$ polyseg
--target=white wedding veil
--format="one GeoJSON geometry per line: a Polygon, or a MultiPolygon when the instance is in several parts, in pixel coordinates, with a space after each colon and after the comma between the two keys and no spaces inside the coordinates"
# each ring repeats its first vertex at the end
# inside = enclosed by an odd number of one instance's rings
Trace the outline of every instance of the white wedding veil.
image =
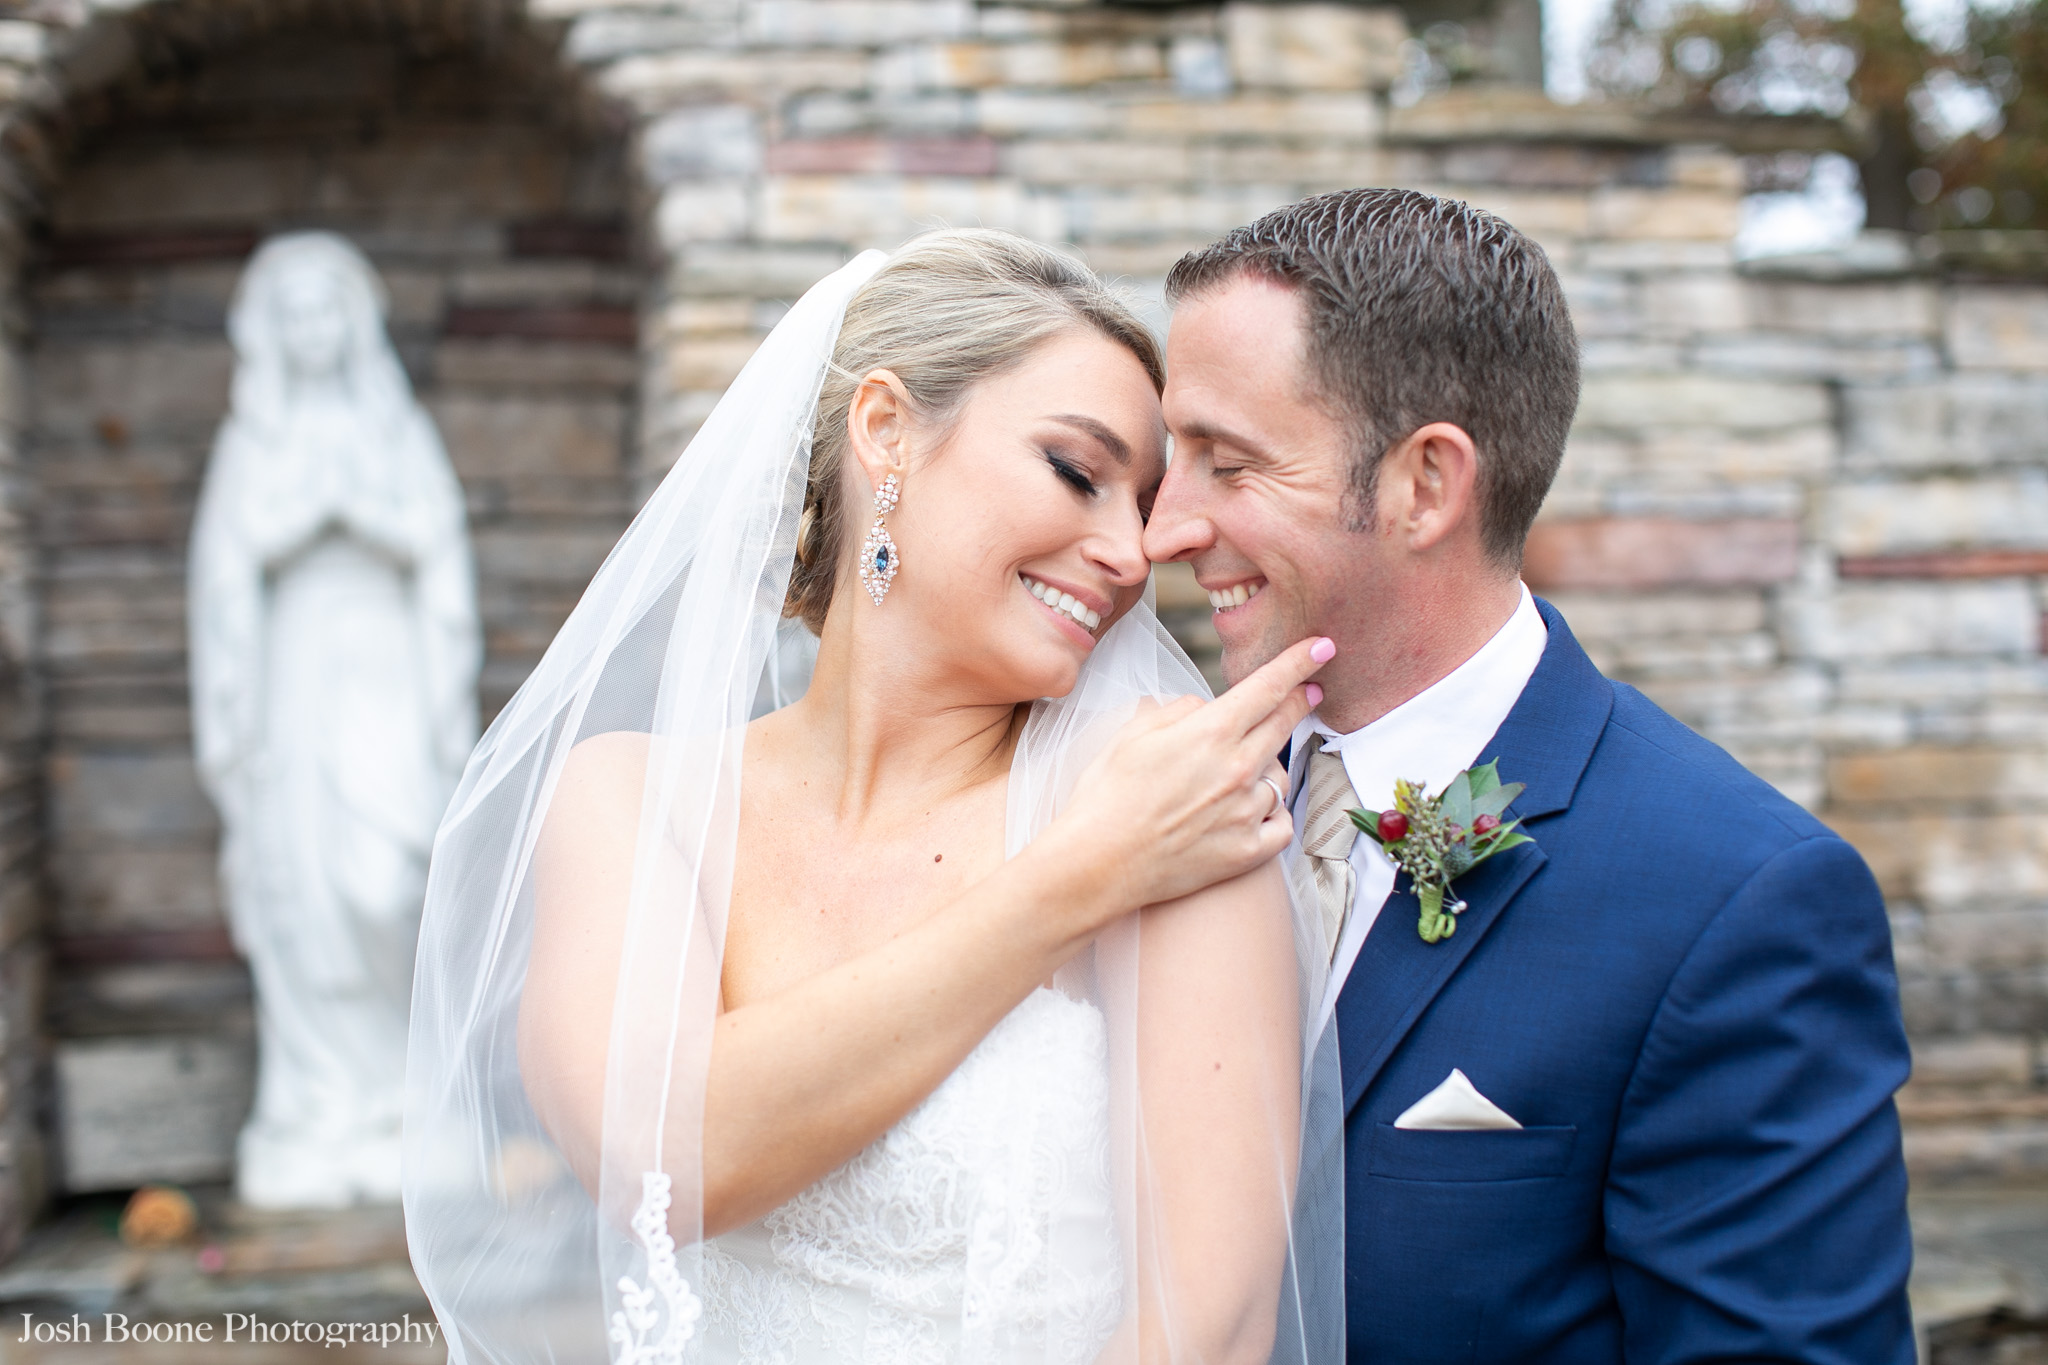
{"type": "MultiPolygon", "coordinates": [[[[716,1351],[703,1303],[702,1175],[697,1155],[737,837],[742,749],[749,719],[782,705],[807,677],[809,634],[782,616],[804,503],[817,402],[847,305],[890,257],[871,250],[809,290],[767,337],[606,561],[536,670],[478,743],[436,839],[419,950],[407,1074],[405,1210],[413,1264],[447,1333],[452,1362],[690,1362],[755,1357],[716,1351]],[[622,731],[651,737],[606,1059],[600,1170],[574,1171],[522,1084],[517,1028],[535,924],[534,849],[571,748],[592,736],[622,731]]],[[[1312,898],[1292,876],[1297,979],[1281,983],[1301,1016],[1300,1080],[1283,1076],[1278,1090],[1300,1109],[1272,1125],[1289,1150],[1274,1152],[1270,1217],[1289,1232],[1272,1359],[1285,1365],[1337,1365],[1343,1349],[1341,1103],[1334,1044],[1318,1025],[1328,957],[1312,898]]],[[[1110,730],[1147,698],[1208,694],[1199,675],[1155,617],[1148,600],[1104,633],[1070,695],[1033,704],[1010,770],[1006,851],[1013,857],[1052,817],[1110,730]]],[[[1062,990],[1102,1005],[1111,1037],[1110,1085],[1124,1092],[1114,1154],[1127,1280],[1162,1194],[1145,1190],[1144,1125],[1130,1059],[1143,917],[1130,916],[1057,978],[1062,990]]],[[[1080,1365],[1048,1339],[1044,1345],[969,1343],[948,1359],[1080,1365]]],[[[1102,1254],[1050,1238],[1040,1261],[1102,1254]]]]}

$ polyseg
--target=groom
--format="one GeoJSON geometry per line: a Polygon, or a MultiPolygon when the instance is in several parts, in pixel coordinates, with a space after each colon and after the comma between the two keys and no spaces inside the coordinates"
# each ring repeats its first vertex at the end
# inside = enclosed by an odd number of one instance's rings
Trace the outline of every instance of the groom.
{"type": "Polygon", "coordinates": [[[1887,922],[1877,889],[1859,856],[1824,826],[1631,689],[1599,674],[1554,609],[1529,597],[1518,576],[1523,541],[1560,461],[1578,393],[1577,338],[1543,252],[1505,222],[1456,202],[1394,189],[1325,195],[1276,211],[1175,266],[1166,412],[1177,450],[1145,532],[1151,559],[1187,561],[1209,591],[1256,593],[1214,617],[1233,681],[1310,633],[1337,641],[1321,704],[1290,745],[1293,808],[1335,941],[1331,999],[1345,1084],[1348,1353],[1352,1362],[1789,1362],[1906,1365],[1915,1358],[1905,1292],[1910,1253],[1895,1090],[1908,1073],[1887,922]],[[1525,791],[1509,810],[1533,842],[1491,858],[1452,885],[1466,907],[1448,938],[1424,942],[1412,885],[1343,814],[1391,807],[1396,777],[1442,786],[1465,767],[1491,760],[1525,791]]]}

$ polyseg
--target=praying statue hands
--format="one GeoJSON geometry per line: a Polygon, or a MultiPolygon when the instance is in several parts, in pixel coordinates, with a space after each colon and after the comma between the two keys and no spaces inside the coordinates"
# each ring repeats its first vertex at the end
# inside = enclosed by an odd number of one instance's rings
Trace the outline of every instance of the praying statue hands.
{"type": "MultiPolygon", "coordinates": [[[[418,512],[408,506],[389,466],[388,452],[364,449],[354,441],[322,440],[333,428],[308,421],[309,432],[254,474],[246,494],[255,542],[272,562],[281,561],[329,532],[370,542],[407,565],[419,556],[418,512]]],[[[313,403],[303,417],[315,418],[322,404],[313,403]]]]}

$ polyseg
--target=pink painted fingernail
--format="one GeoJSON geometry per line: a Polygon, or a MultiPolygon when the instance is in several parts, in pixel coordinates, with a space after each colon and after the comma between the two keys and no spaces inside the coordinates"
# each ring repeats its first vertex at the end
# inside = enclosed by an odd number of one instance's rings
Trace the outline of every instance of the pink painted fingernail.
{"type": "Polygon", "coordinates": [[[1324,695],[1324,691],[1318,684],[1311,682],[1306,685],[1306,695],[1312,708],[1320,705],[1324,695]]]}
{"type": "Polygon", "coordinates": [[[1320,638],[1311,646],[1310,653],[1311,659],[1318,663],[1325,663],[1332,659],[1337,651],[1334,641],[1328,638],[1320,638]]]}

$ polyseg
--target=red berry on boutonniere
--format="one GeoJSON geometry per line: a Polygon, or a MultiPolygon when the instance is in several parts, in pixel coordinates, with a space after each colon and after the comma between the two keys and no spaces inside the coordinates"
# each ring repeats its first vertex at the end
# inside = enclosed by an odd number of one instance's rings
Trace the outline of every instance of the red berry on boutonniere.
{"type": "Polygon", "coordinates": [[[1379,814],[1377,821],[1377,834],[1383,843],[1395,843],[1405,838],[1409,828],[1409,822],[1406,816],[1395,810],[1389,810],[1379,814]]]}
{"type": "Polygon", "coordinates": [[[1489,814],[1481,814],[1474,819],[1472,828],[1474,834],[1483,837],[1499,827],[1500,821],[1497,816],[1489,814]]]}

